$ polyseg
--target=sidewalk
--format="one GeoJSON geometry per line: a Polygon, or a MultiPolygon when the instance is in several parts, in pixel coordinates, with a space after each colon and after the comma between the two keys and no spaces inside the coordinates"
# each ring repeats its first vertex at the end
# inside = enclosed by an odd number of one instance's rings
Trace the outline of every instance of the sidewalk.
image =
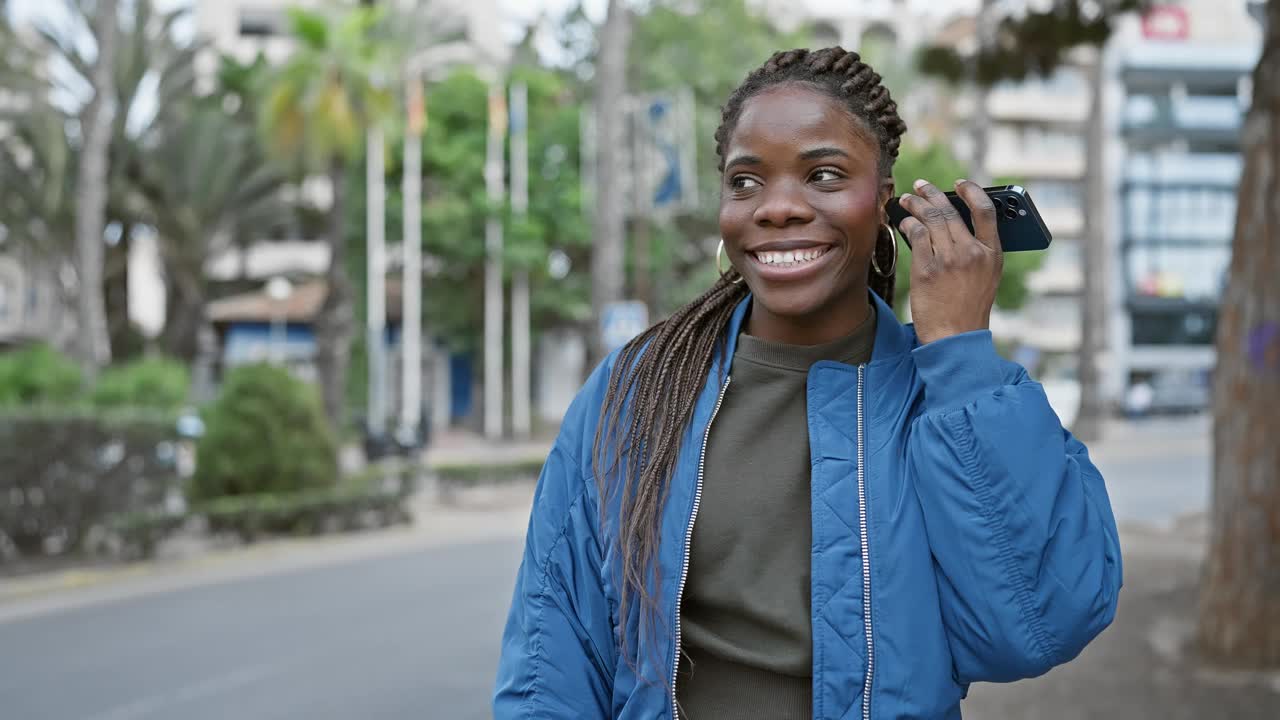
{"type": "Polygon", "coordinates": [[[426,452],[427,465],[433,467],[464,464],[496,464],[545,459],[553,443],[552,439],[509,440],[491,441],[478,434],[462,430],[449,430],[434,436],[426,452]]]}

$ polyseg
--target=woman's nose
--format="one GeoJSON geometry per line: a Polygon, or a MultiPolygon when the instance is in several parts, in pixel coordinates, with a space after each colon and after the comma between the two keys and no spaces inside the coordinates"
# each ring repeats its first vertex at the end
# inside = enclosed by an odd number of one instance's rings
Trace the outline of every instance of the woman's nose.
{"type": "Polygon", "coordinates": [[[784,227],[789,225],[807,223],[813,219],[814,211],[805,198],[802,184],[790,181],[776,181],[766,186],[761,196],[761,201],[755,211],[753,218],[757,225],[762,226],[784,227]]]}

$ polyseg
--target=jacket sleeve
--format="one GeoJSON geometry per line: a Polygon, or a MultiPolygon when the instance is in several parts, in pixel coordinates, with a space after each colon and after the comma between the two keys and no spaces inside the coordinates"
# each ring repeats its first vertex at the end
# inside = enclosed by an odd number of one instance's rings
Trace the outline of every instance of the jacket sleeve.
{"type": "Polygon", "coordinates": [[[1103,479],[1083,445],[1062,428],[1041,387],[1019,366],[998,357],[988,330],[958,335],[918,347],[912,353],[924,386],[923,413],[915,420],[908,444],[908,461],[925,520],[957,682],[1006,681],[1037,676],[1073,658],[1112,621],[1123,577],[1118,534],[1103,479]]]}
{"type": "Polygon", "coordinates": [[[601,582],[602,557],[594,520],[598,513],[579,466],[563,436],[550,453],[538,481],[522,559],[503,636],[493,708],[494,720],[521,718],[608,718],[611,700],[614,650],[610,607],[601,582]]]}

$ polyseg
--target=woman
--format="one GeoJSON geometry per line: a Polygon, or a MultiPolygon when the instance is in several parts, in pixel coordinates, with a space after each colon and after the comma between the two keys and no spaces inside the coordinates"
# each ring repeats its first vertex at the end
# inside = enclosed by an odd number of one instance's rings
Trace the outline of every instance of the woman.
{"type": "Polygon", "coordinates": [[[851,52],[834,49],[778,52],[729,97],[716,138],[723,177],[719,221],[727,264],[713,288],[612,356],[591,376],[568,413],[539,482],[503,646],[494,709],[496,718],[956,718],[969,683],[1030,678],[1071,659],[1112,620],[1121,580],[1121,553],[1105,487],[1084,446],[1062,428],[1038,383],[997,354],[987,327],[1003,265],[992,205],[978,185],[960,179],[955,186],[975,215],[975,236],[937,187],[921,180],[901,200],[911,215],[900,227],[912,242],[911,326],[900,325],[890,308],[897,253],[883,207],[893,192],[891,170],[905,126],[878,75],[851,52]]]}

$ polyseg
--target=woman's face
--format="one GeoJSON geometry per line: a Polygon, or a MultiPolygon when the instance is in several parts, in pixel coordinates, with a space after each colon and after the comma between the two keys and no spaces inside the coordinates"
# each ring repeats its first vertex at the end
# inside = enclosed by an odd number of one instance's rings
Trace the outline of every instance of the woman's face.
{"type": "Polygon", "coordinates": [[[827,337],[851,331],[857,325],[822,333],[818,328],[866,317],[868,268],[883,218],[883,207],[893,190],[891,179],[882,179],[878,170],[879,150],[870,132],[841,105],[818,90],[799,84],[786,84],[767,89],[747,100],[726,148],[718,225],[730,260],[743,276],[755,298],[751,322],[810,328],[827,337]]]}

